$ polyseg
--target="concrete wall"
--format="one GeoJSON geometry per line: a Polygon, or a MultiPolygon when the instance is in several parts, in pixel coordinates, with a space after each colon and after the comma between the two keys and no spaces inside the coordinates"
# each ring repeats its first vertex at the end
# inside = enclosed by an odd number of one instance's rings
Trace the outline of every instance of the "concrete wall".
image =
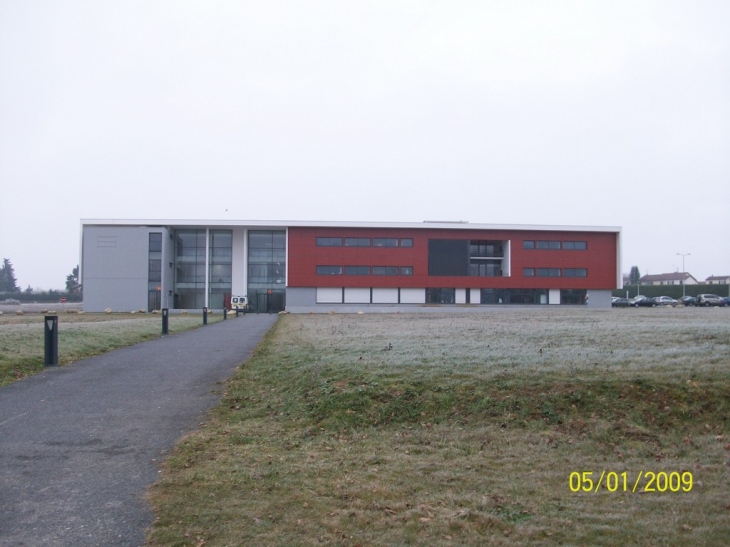
{"type": "Polygon", "coordinates": [[[588,298],[588,308],[611,308],[611,303],[612,291],[608,290],[590,290],[587,292],[588,298]]]}
{"type": "Polygon", "coordinates": [[[171,307],[172,300],[168,292],[172,290],[174,271],[168,264],[173,261],[172,246],[167,229],[159,227],[125,227],[85,226],[82,235],[82,270],[81,270],[84,300],[84,311],[99,312],[109,308],[115,311],[147,310],[148,300],[149,232],[162,232],[163,236],[161,299],[162,307],[171,307]]]}

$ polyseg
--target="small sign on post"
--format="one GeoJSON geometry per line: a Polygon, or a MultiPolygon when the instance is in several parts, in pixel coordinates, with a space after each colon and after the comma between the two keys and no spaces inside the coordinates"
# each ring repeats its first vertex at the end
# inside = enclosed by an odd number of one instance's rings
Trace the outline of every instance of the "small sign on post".
{"type": "Polygon", "coordinates": [[[58,316],[54,315],[46,315],[44,323],[45,344],[44,365],[47,366],[53,366],[58,365],[58,316]]]}
{"type": "Polygon", "coordinates": [[[162,311],[162,335],[167,335],[169,331],[168,326],[168,315],[169,311],[168,308],[164,308],[160,311],[162,311]]]}

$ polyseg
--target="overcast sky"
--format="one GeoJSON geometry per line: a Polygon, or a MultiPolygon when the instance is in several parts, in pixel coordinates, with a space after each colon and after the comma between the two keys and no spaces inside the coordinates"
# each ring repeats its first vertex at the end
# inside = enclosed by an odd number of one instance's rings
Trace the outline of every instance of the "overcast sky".
{"type": "Polygon", "coordinates": [[[0,257],[12,260],[20,288],[64,288],[66,276],[79,261],[80,218],[269,219],[385,221],[460,220],[484,223],[622,226],[624,271],[637,264],[643,274],[682,271],[681,253],[688,253],[686,269],[699,279],[730,272],[730,1],[714,1],[368,1],[68,1],[0,0],[0,257]]]}

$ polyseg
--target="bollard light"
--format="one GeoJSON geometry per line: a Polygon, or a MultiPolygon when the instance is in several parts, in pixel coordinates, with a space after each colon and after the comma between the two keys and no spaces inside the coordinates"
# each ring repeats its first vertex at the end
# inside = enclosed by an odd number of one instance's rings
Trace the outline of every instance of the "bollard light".
{"type": "Polygon", "coordinates": [[[58,365],[58,316],[54,315],[46,315],[44,322],[45,344],[44,366],[53,366],[58,365]]]}
{"type": "Polygon", "coordinates": [[[207,315],[208,309],[209,308],[205,307],[203,309],[203,325],[207,325],[207,315]]]}
{"type": "Polygon", "coordinates": [[[169,329],[168,316],[169,310],[168,308],[164,308],[160,311],[162,311],[162,335],[166,335],[169,333],[169,329]]]}

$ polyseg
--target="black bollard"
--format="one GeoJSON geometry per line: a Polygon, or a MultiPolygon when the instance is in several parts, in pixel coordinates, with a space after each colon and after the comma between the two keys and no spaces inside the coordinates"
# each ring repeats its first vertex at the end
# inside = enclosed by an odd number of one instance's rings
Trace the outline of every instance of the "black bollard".
{"type": "Polygon", "coordinates": [[[53,366],[58,365],[58,316],[52,315],[47,315],[44,322],[45,342],[45,351],[44,366],[53,366]]]}
{"type": "Polygon", "coordinates": [[[227,308],[224,307],[223,310],[223,320],[227,320],[227,312],[228,312],[227,308]]]}
{"type": "Polygon", "coordinates": [[[209,308],[205,307],[203,309],[203,325],[207,325],[207,315],[208,309],[209,308]]]}
{"type": "Polygon", "coordinates": [[[169,311],[168,308],[163,308],[162,311],[162,335],[167,335],[169,332],[168,319],[168,315],[169,311]]]}

